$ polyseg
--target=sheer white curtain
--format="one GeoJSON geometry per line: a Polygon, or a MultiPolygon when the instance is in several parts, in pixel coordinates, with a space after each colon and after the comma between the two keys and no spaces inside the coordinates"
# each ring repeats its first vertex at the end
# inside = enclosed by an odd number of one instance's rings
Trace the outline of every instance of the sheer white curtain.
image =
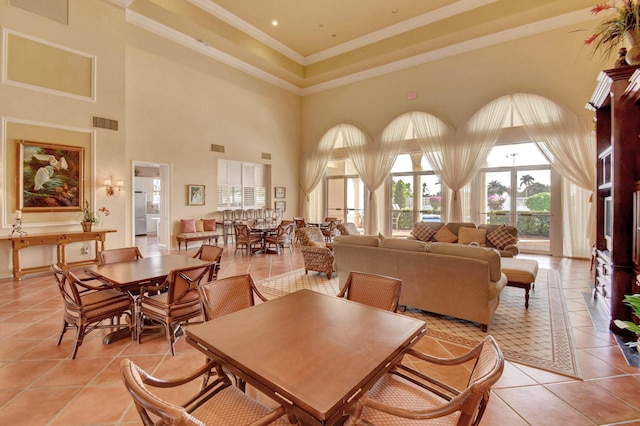
{"type": "Polygon", "coordinates": [[[423,153],[434,167],[434,171],[440,178],[442,183],[452,191],[448,218],[442,218],[447,221],[462,221],[462,198],[460,192],[477,174],[486,161],[487,156],[494,145],[501,130],[508,107],[504,101],[497,100],[488,104],[471,117],[461,130],[457,133],[443,121],[432,115],[422,112],[411,112],[411,119],[423,153]]]}
{"type": "MultiPolygon", "coordinates": [[[[594,191],[596,178],[595,173],[596,156],[594,138],[590,121],[580,120],[569,110],[546,98],[536,95],[519,93],[511,95],[514,106],[521,117],[525,130],[531,139],[535,141],[557,171],[570,182],[588,191],[594,191]]],[[[582,192],[563,189],[563,211],[573,211],[576,216],[563,222],[565,233],[563,231],[565,255],[572,257],[590,257],[590,248],[595,238],[595,204],[585,200],[582,192]],[[577,235],[575,228],[578,223],[584,226],[581,237],[577,235]]]]}
{"type": "Polygon", "coordinates": [[[327,165],[330,159],[331,153],[336,141],[340,134],[340,126],[335,126],[327,131],[320,140],[316,148],[307,154],[302,156],[303,160],[300,173],[300,188],[302,192],[302,196],[300,200],[300,209],[302,217],[309,218],[310,210],[310,195],[324,176],[326,171],[327,165]]]}
{"type": "Polygon", "coordinates": [[[341,125],[341,130],[348,153],[368,193],[365,218],[365,233],[370,235],[377,234],[381,228],[378,218],[378,204],[376,198],[376,191],[384,182],[389,175],[401,147],[399,141],[404,140],[408,125],[408,120],[394,120],[384,129],[380,137],[374,141],[358,128],[352,125],[341,125]]]}

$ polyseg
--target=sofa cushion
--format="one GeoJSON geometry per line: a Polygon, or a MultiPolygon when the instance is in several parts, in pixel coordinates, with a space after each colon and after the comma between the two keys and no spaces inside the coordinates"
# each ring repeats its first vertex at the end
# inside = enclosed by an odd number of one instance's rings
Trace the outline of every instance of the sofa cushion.
{"type": "Polygon", "coordinates": [[[181,222],[181,233],[189,233],[196,232],[196,228],[195,219],[182,219],[181,222]]]}
{"type": "Polygon", "coordinates": [[[517,239],[508,231],[505,225],[501,225],[500,227],[491,232],[486,236],[487,240],[493,244],[498,249],[502,250],[508,245],[517,243],[517,239]]]}
{"type": "Polygon", "coordinates": [[[419,240],[424,241],[430,241],[436,232],[428,223],[424,222],[415,223],[411,234],[419,240]]]}
{"type": "Polygon", "coordinates": [[[457,244],[446,244],[432,243],[429,249],[430,253],[472,258],[485,261],[489,263],[490,280],[495,282],[500,280],[502,275],[500,254],[495,250],[490,248],[466,246],[457,244]]]}
{"type": "Polygon", "coordinates": [[[202,219],[204,231],[216,231],[216,227],[217,227],[216,223],[216,219],[202,219]]]}
{"type": "Polygon", "coordinates": [[[201,220],[196,220],[195,223],[196,232],[204,232],[204,228],[203,221],[201,220]]]}
{"type": "Polygon", "coordinates": [[[481,246],[486,246],[486,229],[480,229],[464,227],[460,227],[458,231],[458,243],[463,244],[467,244],[476,243],[481,246]]]}
{"type": "Polygon", "coordinates": [[[377,236],[353,235],[337,236],[334,239],[334,244],[346,244],[357,245],[378,247],[380,241],[377,236]]]}
{"type": "Polygon", "coordinates": [[[476,224],[471,222],[450,222],[446,224],[446,225],[452,233],[456,235],[457,237],[460,228],[462,227],[471,228],[477,228],[476,224]]]}
{"type": "Polygon", "coordinates": [[[391,249],[411,251],[426,252],[427,244],[424,242],[416,240],[410,240],[402,238],[387,238],[380,242],[379,247],[391,249]]]}
{"type": "Polygon", "coordinates": [[[445,225],[446,226],[442,226],[435,234],[434,237],[436,241],[440,242],[455,243],[458,239],[456,235],[445,225]]]}

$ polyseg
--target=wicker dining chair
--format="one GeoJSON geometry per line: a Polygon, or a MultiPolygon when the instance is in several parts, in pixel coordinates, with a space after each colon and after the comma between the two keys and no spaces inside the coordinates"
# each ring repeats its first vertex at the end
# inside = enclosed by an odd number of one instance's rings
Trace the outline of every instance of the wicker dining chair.
{"type": "Polygon", "coordinates": [[[374,307],[394,312],[396,312],[400,296],[402,281],[401,279],[375,274],[351,271],[344,286],[337,296],[374,307]]]}
{"type": "Polygon", "coordinates": [[[167,339],[170,345],[172,355],[175,355],[175,330],[182,324],[203,315],[202,305],[197,287],[212,266],[213,262],[207,264],[172,270],[162,285],[149,288],[149,292],[142,292],[137,301],[138,318],[137,322],[138,330],[136,334],[140,343],[145,330],[164,328],[167,339]],[[152,320],[145,323],[145,319],[152,320]],[[162,293],[157,294],[158,290],[162,293]]]}
{"type": "Polygon", "coordinates": [[[280,253],[280,249],[283,248],[288,247],[291,253],[292,251],[292,232],[293,224],[281,224],[278,225],[276,234],[272,235],[269,235],[264,238],[265,242],[265,248],[267,249],[272,246],[275,246],[278,255],[280,253]]]}
{"type": "Polygon", "coordinates": [[[262,246],[262,236],[258,234],[251,233],[249,227],[245,224],[234,224],[236,243],[234,254],[240,249],[244,248],[247,254],[249,254],[253,251],[256,245],[259,250],[262,246]]]}
{"type": "Polygon", "coordinates": [[[250,274],[244,274],[220,279],[202,284],[198,288],[204,309],[206,320],[210,320],[247,308],[255,305],[255,301],[254,294],[264,303],[268,300],[257,288],[250,274]]]}
{"type": "Polygon", "coordinates": [[[479,424],[489,400],[491,388],[501,377],[504,367],[504,357],[493,336],[487,336],[484,340],[464,355],[448,359],[435,357],[412,349],[407,353],[416,359],[415,368],[402,364],[397,365],[392,371],[381,378],[357,403],[356,409],[345,425],[391,425],[396,424],[427,425],[431,424],[465,426],[479,424]],[[465,389],[459,390],[419,371],[429,367],[429,363],[434,365],[441,377],[446,377],[446,368],[465,364],[473,366],[465,389]]]}
{"type": "Polygon", "coordinates": [[[70,359],[75,359],[78,349],[82,345],[84,337],[94,329],[103,328],[126,328],[130,330],[133,323],[131,315],[134,311],[134,303],[132,298],[126,293],[101,285],[93,286],[77,277],[73,272],[62,270],[58,265],[52,265],[52,271],[64,302],[63,325],[57,342],[60,346],[64,334],[68,328],[74,327],[76,331],[75,342],[70,359]],[[126,314],[129,318],[129,324],[120,324],[120,318],[126,314]],[[109,324],[103,324],[104,320],[109,320],[109,324]]]}
{"type": "Polygon", "coordinates": [[[137,260],[143,257],[138,247],[134,246],[135,247],[130,247],[120,248],[116,249],[104,250],[98,253],[98,259],[100,264],[104,264],[120,262],[125,261],[137,260]]]}
{"type": "Polygon", "coordinates": [[[192,258],[197,258],[206,261],[214,262],[214,263],[209,270],[208,281],[211,281],[216,279],[221,266],[221,259],[224,249],[218,246],[206,244],[202,244],[196,253],[192,258]]]}
{"type": "Polygon", "coordinates": [[[231,382],[215,362],[209,361],[201,368],[185,376],[170,380],[158,378],[149,374],[126,357],[120,364],[121,377],[128,392],[131,396],[144,426],[163,425],[183,425],[187,426],[216,425],[250,425],[254,426],[271,425],[291,425],[284,417],[285,411],[282,405],[274,409],[266,407],[237,388],[231,385],[231,382]],[[149,387],[171,389],[180,387],[202,377],[208,378],[212,370],[217,373],[214,380],[203,386],[182,405],[179,405],[166,401],[150,391],[149,387]]]}
{"type": "Polygon", "coordinates": [[[341,235],[358,235],[360,234],[354,222],[347,222],[345,223],[340,223],[336,226],[341,235]]]}

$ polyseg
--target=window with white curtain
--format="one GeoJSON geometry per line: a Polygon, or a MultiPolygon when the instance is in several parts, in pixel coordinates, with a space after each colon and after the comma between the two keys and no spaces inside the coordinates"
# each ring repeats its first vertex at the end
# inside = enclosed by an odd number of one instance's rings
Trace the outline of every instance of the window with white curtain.
{"type": "Polygon", "coordinates": [[[217,198],[218,210],[235,209],[265,208],[267,203],[266,190],[269,169],[267,165],[228,160],[222,159],[218,159],[218,183],[217,198]]]}

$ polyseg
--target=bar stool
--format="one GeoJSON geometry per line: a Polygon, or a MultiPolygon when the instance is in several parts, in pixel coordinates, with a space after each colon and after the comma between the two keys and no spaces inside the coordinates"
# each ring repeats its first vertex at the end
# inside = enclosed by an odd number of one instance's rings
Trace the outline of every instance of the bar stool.
{"type": "Polygon", "coordinates": [[[244,210],[240,209],[237,209],[233,211],[233,220],[235,224],[240,223],[245,219],[244,216],[244,210]]]}
{"type": "Polygon", "coordinates": [[[261,224],[265,222],[265,209],[261,208],[255,210],[255,216],[256,222],[257,224],[261,224]]]}
{"type": "Polygon", "coordinates": [[[244,213],[245,220],[255,220],[255,209],[246,209],[244,213]]]}
{"type": "Polygon", "coordinates": [[[223,234],[224,244],[226,245],[228,240],[229,234],[233,240],[234,236],[233,227],[232,229],[233,223],[233,210],[223,210],[223,234]]]}

